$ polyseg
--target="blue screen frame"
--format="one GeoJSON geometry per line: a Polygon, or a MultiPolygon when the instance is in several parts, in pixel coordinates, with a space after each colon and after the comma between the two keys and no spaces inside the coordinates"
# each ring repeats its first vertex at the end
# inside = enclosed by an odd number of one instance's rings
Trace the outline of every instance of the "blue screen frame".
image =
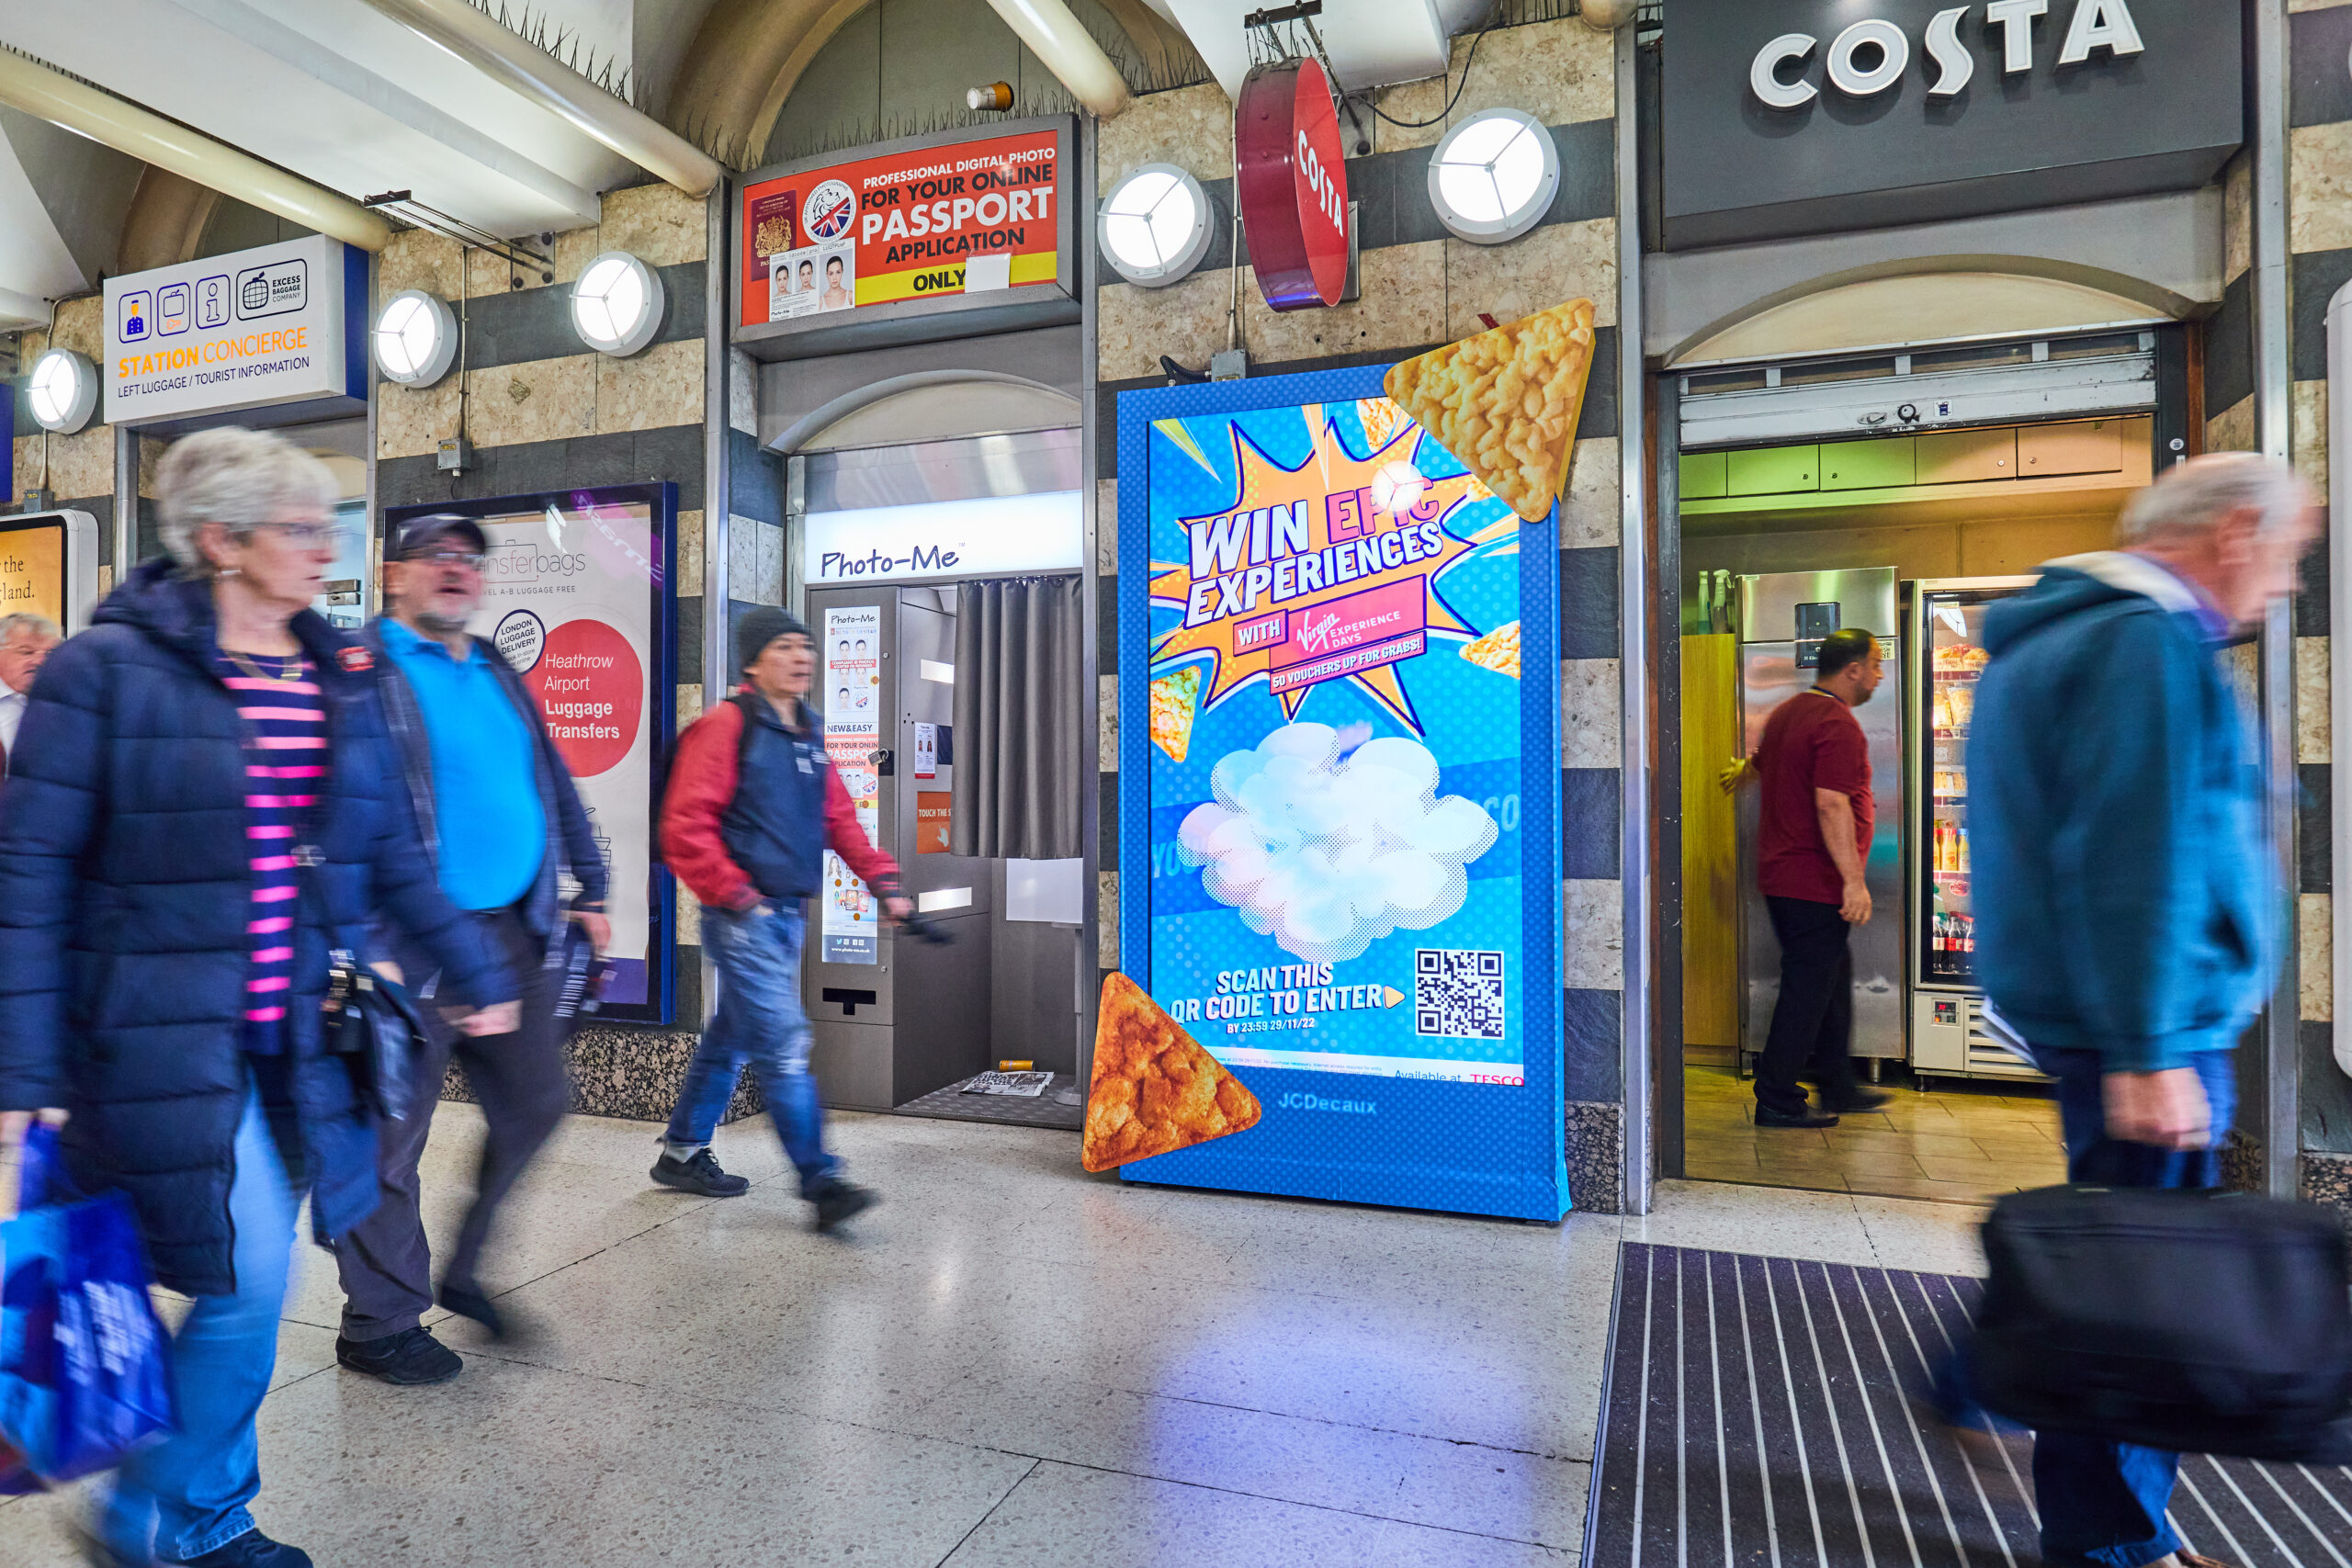
{"type": "MultiPolygon", "coordinates": [[[[1262,1121],[1244,1133],[1122,1167],[1123,1179],[1555,1222],[1573,1207],[1566,1176],[1562,1037],[1559,707],[1559,509],[1544,524],[1521,524],[1519,596],[1521,630],[1520,787],[1520,945],[1523,1085],[1494,1085],[1342,1074],[1299,1068],[1233,1067],[1265,1109],[1262,1121]],[[1316,1100],[1374,1105],[1372,1112],[1313,1110],[1316,1100]]],[[[1152,472],[1154,421],[1381,398],[1385,365],[1126,392],[1118,396],[1118,613],[1120,969],[1146,991],[1152,991],[1152,746],[1149,730],[1152,472]]]]}

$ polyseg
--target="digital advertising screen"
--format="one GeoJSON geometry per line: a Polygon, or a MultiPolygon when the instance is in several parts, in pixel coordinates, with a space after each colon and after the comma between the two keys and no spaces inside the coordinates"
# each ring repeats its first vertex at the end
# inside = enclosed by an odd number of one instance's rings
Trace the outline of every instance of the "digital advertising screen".
{"type": "Polygon", "coordinates": [[[1121,1166],[1126,1179],[1550,1220],[1567,1211],[1559,1054],[1558,517],[1527,524],[1384,394],[1381,367],[1124,393],[1119,407],[1121,973],[1255,1098],[1229,1134],[1121,1166]]]}
{"type": "Polygon", "coordinates": [[[571,772],[608,874],[613,970],[597,1016],[601,1021],[668,1022],[673,1009],[673,881],[654,859],[657,769],[667,737],[673,734],[674,683],[671,665],[676,487],[663,482],[389,509],[389,528],[417,515],[458,513],[478,521],[487,539],[483,597],[469,629],[505,656],[538,705],[547,731],[571,772]]]}

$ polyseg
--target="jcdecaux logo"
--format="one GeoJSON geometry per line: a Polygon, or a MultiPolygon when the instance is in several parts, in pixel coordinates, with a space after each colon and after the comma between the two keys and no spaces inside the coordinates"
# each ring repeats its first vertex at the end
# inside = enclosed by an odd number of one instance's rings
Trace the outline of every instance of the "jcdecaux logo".
{"type": "Polygon", "coordinates": [[[1281,1096],[1278,1104],[1284,1109],[1369,1115],[1377,1114],[1376,1101],[1331,1099],[1303,1092],[1292,1092],[1281,1096]]]}

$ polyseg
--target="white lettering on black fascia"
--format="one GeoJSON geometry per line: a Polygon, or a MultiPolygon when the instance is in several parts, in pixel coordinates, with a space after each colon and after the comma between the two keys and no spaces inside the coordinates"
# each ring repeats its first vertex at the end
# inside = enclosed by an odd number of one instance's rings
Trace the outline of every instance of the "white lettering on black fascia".
{"type": "MultiPolygon", "coordinates": [[[[1896,86],[1908,69],[1909,39],[1893,23],[1865,17],[1848,26],[1826,47],[1822,73],[1831,86],[1849,97],[1869,98],[1896,86]]],[[[2139,55],[2146,48],[2127,0],[2075,0],[2056,59],[2060,68],[2087,63],[2101,50],[2117,59],[2139,55]]],[[[1802,69],[1824,46],[1815,35],[1791,31],[1767,42],[1751,62],[1749,87],[1759,101],[1775,109],[1800,110],[1820,96],[1821,86],[1802,69]]],[[[1936,72],[1926,91],[1933,99],[1956,97],[1973,79],[1976,63],[1961,30],[1976,7],[1957,5],[1936,12],[1923,33],[1924,54],[1936,72]]],[[[2004,76],[2031,72],[2037,51],[2037,25],[2051,13],[2054,0],[1988,0],[1981,11],[1984,38],[1999,41],[2004,76]]]]}

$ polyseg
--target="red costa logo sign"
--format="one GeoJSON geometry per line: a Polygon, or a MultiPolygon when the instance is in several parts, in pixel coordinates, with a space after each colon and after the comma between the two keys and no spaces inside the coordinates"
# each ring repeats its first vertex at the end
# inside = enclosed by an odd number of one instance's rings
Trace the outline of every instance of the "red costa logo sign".
{"type": "Polygon", "coordinates": [[[1237,116],[1238,197],[1250,254],[1261,292],[1272,309],[1283,310],[1339,304],[1345,287],[1349,249],[1347,179],[1339,126],[1328,79],[1318,62],[1309,58],[1254,67],[1243,84],[1237,116]]]}

